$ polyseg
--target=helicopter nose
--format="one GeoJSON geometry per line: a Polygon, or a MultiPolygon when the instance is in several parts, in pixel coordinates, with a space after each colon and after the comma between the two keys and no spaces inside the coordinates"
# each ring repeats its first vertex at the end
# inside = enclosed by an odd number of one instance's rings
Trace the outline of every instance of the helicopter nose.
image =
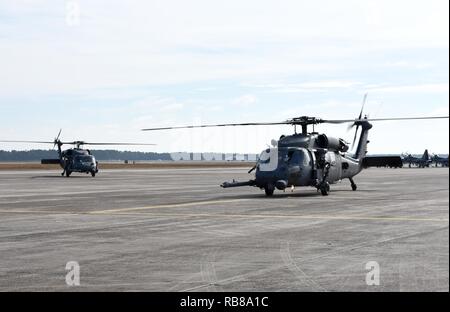
{"type": "Polygon", "coordinates": [[[283,180],[278,180],[275,184],[275,185],[277,189],[282,191],[286,189],[288,184],[287,181],[283,180]]]}

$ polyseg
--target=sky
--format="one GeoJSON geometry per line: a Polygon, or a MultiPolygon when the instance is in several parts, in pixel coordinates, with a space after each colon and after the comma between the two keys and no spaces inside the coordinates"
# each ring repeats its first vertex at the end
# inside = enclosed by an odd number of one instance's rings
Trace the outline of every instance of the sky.
{"type": "MultiPolygon", "coordinates": [[[[156,147],[133,147],[117,149],[169,152],[187,151],[203,152],[258,153],[283,134],[293,134],[292,126],[269,126],[151,132],[141,132],[141,128],[219,123],[284,121],[290,118],[308,115],[328,119],[357,118],[365,92],[369,94],[365,112],[370,118],[449,115],[449,0],[319,0],[315,1],[285,0],[177,0],[124,1],[114,0],[0,0],[0,140],[52,140],[62,127],[64,140],[157,143],[156,147]]],[[[375,124],[370,136],[369,153],[422,153],[426,148],[435,153],[448,153],[449,121],[381,122],[375,124]]],[[[315,130],[352,141],[354,133],[345,125],[321,125],[315,130]]],[[[0,144],[0,149],[17,150],[53,147],[22,144],[0,144]]]]}

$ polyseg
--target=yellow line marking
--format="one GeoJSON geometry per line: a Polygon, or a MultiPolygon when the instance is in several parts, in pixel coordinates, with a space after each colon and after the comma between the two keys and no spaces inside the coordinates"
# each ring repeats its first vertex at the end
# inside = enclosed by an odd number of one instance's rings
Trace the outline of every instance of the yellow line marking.
{"type": "Polygon", "coordinates": [[[324,216],[316,215],[318,216],[310,215],[268,215],[240,214],[217,214],[197,213],[193,214],[185,213],[155,213],[151,212],[131,213],[126,213],[121,212],[113,214],[124,215],[144,215],[162,217],[170,216],[177,217],[206,217],[239,218],[257,218],[261,219],[266,218],[278,218],[301,219],[307,219],[314,220],[312,219],[323,220],[356,220],[379,221],[419,221],[442,222],[449,222],[449,219],[441,218],[420,218],[402,217],[398,217],[354,216],[324,216]]]}
{"type": "Polygon", "coordinates": [[[208,201],[192,202],[188,203],[172,204],[167,204],[148,206],[144,207],[128,208],[114,209],[98,211],[91,212],[88,214],[102,214],[119,213],[124,212],[139,211],[155,209],[172,208],[178,208],[207,205],[222,204],[241,202],[250,200],[246,199],[236,199],[234,200],[226,200],[208,201]]]}
{"type": "MultiPolygon", "coordinates": [[[[0,210],[0,213],[23,214],[39,214],[72,215],[108,215],[112,216],[117,215],[147,216],[164,217],[189,217],[193,218],[197,217],[218,218],[252,218],[256,219],[275,218],[280,219],[284,218],[291,219],[316,220],[340,220],[344,221],[349,220],[372,221],[409,221],[442,222],[449,222],[449,219],[443,218],[394,217],[359,216],[337,216],[291,215],[278,215],[244,214],[219,214],[195,213],[191,214],[187,213],[165,213],[143,212],[133,212],[131,211],[141,210],[163,208],[168,206],[161,205],[163,206],[158,206],[134,208],[87,212],[66,212],[22,210],[0,210]]],[[[171,205],[168,207],[186,207],[187,204],[180,204],[178,205],[171,205]]],[[[194,205],[194,203],[188,203],[190,205],[194,205]]]]}
{"type": "Polygon", "coordinates": [[[21,209],[17,210],[0,210],[0,213],[23,214],[42,214],[73,215],[125,215],[144,216],[167,217],[182,217],[193,218],[197,217],[218,218],[237,218],[262,219],[266,218],[281,219],[285,218],[290,219],[317,220],[343,220],[378,221],[407,221],[440,222],[449,222],[449,218],[431,218],[409,217],[385,217],[353,215],[334,216],[326,215],[288,215],[254,214],[238,214],[204,213],[165,213],[145,212],[145,210],[172,208],[179,208],[196,206],[233,203],[247,201],[250,199],[234,199],[232,200],[225,200],[207,201],[173,204],[166,204],[143,207],[113,209],[98,211],[84,211],[79,212],[61,211],[26,210],[21,209]]]}
{"type": "Polygon", "coordinates": [[[0,213],[22,214],[54,214],[69,215],[82,214],[84,213],[68,212],[61,211],[59,212],[52,211],[36,210],[16,210],[10,209],[12,210],[0,210],[0,213]]]}

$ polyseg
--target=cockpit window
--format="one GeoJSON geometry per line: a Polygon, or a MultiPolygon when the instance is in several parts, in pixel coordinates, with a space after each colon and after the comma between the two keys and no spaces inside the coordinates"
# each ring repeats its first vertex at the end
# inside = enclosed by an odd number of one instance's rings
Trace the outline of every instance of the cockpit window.
{"type": "Polygon", "coordinates": [[[295,151],[289,151],[288,154],[288,160],[290,163],[293,158],[295,151]]]}
{"type": "Polygon", "coordinates": [[[78,156],[77,159],[80,162],[94,162],[94,158],[91,156],[78,156]]]}
{"type": "Polygon", "coordinates": [[[302,148],[294,150],[290,150],[288,153],[288,160],[290,164],[295,165],[308,166],[310,162],[310,158],[308,152],[304,149],[302,148]]]}

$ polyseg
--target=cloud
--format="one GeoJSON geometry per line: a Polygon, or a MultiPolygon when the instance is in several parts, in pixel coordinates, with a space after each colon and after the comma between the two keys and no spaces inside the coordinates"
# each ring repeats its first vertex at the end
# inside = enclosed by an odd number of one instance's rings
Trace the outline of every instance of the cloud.
{"type": "Polygon", "coordinates": [[[402,60],[404,61],[394,61],[386,62],[383,66],[383,67],[390,68],[410,68],[422,70],[430,68],[434,66],[433,63],[429,62],[422,62],[424,61],[414,62],[408,61],[402,60]]]}
{"type": "Polygon", "coordinates": [[[280,83],[258,84],[253,85],[249,84],[248,86],[265,90],[266,92],[283,93],[303,93],[322,92],[326,92],[332,89],[349,89],[358,87],[363,84],[359,82],[349,81],[341,81],[337,80],[335,81],[316,81],[301,83],[280,83]]]}
{"type": "MultiPolygon", "coordinates": [[[[382,55],[392,50],[439,47],[448,49],[448,1],[386,1],[362,1],[348,0],[338,3],[329,0],[313,1],[244,1],[230,0],[225,3],[197,0],[188,3],[181,1],[133,1],[122,2],[73,0],[79,3],[82,14],[79,27],[68,27],[65,22],[65,6],[43,1],[20,1],[4,0],[1,7],[6,17],[0,21],[1,26],[8,26],[8,33],[0,32],[0,66],[1,94],[22,94],[24,89],[31,94],[52,94],[58,92],[88,92],[93,89],[155,85],[229,79],[256,79],[260,77],[282,77],[296,75],[312,76],[318,73],[343,73],[350,68],[359,67],[351,63],[366,58],[371,55],[382,55]]],[[[279,92],[322,92],[329,87],[289,86],[279,92]]]]}
{"type": "Polygon", "coordinates": [[[155,96],[149,96],[132,103],[130,109],[135,109],[142,112],[176,112],[180,111],[185,108],[184,103],[179,102],[175,99],[171,98],[167,98],[155,96]]]}
{"type": "MultiPolygon", "coordinates": [[[[358,113],[363,93],[369,91],[371,102],[383,97],[385,115],[402,115],[407,107],[410,114],[420,114],[448,101],[448,1],[391,0],[360,0],[276,1],[239,0],[219,1],[202,0],[182,1],[105,1],[71,0],[80,3],[81,17],[79,27],[68,27],[64,2],[37,0],[1,0],[0,5],[0,99],[2,110],[0,129],[2,133],[8,133],[19,124],[24,126],[14,131],[16,136],[27,138],[31,134],[44,137],[52,136],[60,123],[71,125],[74,136],[98,133],[100,139],[109,140],[140,138],[139,126],[188,124],[197,118],[215,123],[243,120],[277,120],[309,114],[321,117],[354,117],[358,113]],[[109,129],[111,124],[118,125],[118,130],[112,134],[109,129]],[[72,114],[65,114],[69,106],[72,114]]],[[[228,148],[259,149],[287,129],[274,127],[268,130],[236,129],[217,132],[217,141],[228,148]],[[242,142],[243,137],[258,136],[242,142]]],[[[417,146],[425,142],[437,146],[442,143],[418,132],[411,144],[417,146]]],[[[173,134],[161,133],[156,136],[161,151],[173,147],[167,145],[173,134]]],[[[387,131],[385,136],[373,141],[372,148],[381,151],[390,135],[387,131]]],[[[188,140],[179,140],[174,148],[189,150],[188,140]]]]}
{"type": "Polygon", "coordinates": [[[265,90],[266,92],[281,93],[324,93],[332,91],[333,89],[342,90],[351,90],[360,93],[367,93],[365,92],[374,93],[449,93],[449,83],[431,83],[425,84],[403,85],[368,84],[365,84],[361,82],[349,81],[316,81],[318,82],[298,83],[283,83],[261,84],[249,84],[246,86],[265,90]]]}
{"type": "Polygon", "coordinates": [[[448,104],[443,106],[442,106],[432,110],[430,113],[430,116],[449,116],[449,108],[448,104]]]}
{"type": "Polygon", "coordinates": [[[437,83],[433,84],[429,84],[406,85],[388,86],[376,86],[369,88],[367,88],[369,92],[386,93],[437,93],[448,94],[449,90],[449,83],[437,83]]]}
{"type": "Polygon", "coordinates": [[[258,100],[256,96],[249,94],[247,94],[239,97],[231,101],[232,105],[240,107],[248,107],[252,106],[258,102],[258,100]]]}

